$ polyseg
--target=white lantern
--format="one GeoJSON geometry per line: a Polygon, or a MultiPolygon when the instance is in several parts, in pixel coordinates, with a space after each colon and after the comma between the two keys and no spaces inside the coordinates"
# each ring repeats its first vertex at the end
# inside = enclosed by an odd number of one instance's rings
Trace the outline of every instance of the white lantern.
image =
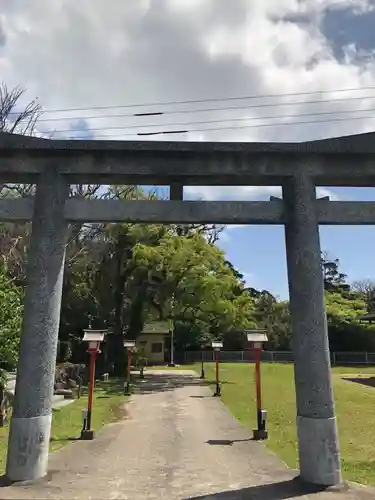
{"type": "Polygon", "coordinates": [[[88,350],[91,352],[95,352],[99,353],[100,351],[100,347],[101,341],[102,343],[107,332],[107,330],[94,330],[88,329],[90,330],[84,330],[84,336],[82,340],[85,342],[88,342],[88,350]]]}
{"type": "Polygon", "coordinates": [[[134,340],[125,340],[123,344],[126,349],[133,349],[135,347],[136,343],[134,340]]]}
{"type": "Polygon", "coordinates": [[[262,349],[263,343],[268,341],[267,333],[267,330],[261,329],[253,329],[249,330],[245,330],[247,337],[248,342],[252,343],[254,349],[262,349]]]}
{"type": "Polygon", "coordinates": [[[212,343],[212,348],[216,351],[221,351],[219,350],[223,347],[223,343],[222,342],[214,341],[212,343]]]}

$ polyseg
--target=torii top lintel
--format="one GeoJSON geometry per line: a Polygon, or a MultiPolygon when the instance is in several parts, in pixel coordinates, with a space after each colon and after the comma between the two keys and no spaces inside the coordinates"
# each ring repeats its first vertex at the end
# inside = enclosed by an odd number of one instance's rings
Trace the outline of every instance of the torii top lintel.
{"type": "Polygon", "coordinates": [[[138,141],[70,140],[55,140],[23,136],[0,132],[0,176],[3,182],[36,182],[39,174],[46,168],[53,165],[60,173],[69,176],[72,183],[130,184],[147,185],[168,185],[176,182],[185,185],[280,185],[300,169],[313,176],[317,185],[336,186],[375,186],[375,132],[300,143],[264,142],[214,142],[138,141]]]}

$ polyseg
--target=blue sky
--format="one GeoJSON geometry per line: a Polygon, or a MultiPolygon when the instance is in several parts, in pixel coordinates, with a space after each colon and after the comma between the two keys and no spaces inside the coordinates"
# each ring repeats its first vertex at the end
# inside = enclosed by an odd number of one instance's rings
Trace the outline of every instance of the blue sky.
{"type": "MultiPolygon", "coordinates": [[[[286,262],[284,239],[284,228],[280,226],[252,226],[252,227],[227,230],[229,237],[220,242],[220,248],[226,251],[228,256],[244,274],[248,284],[259,289],[266,289],[283,299],[288,299],[288,292],[286,262]]],[[[375,279],[375,264],[374,259],[375,237],[375,226],[322,226],[320,230],[321,246],[323,251],[327,251],[331,259],[339,258],[342,272],[347,273],[349,282],[366,278],[375,279]]],[[[375,201],[375,191],[371,189],[347,189],[347,199],[375,201]]]]}
{"type": "MultiPolygon", "coordinates": [[[[181,128],[177,123],[188,122],[188,133],[181,136],[163,136],[163,140],[220,141],[300,141],[372,131],[375,127],[375,2],[371,0],[130,0],[123,2],[96,0],[35,0],[0,1],[0,77],[10,86],[20,85],[27,89],[25,99],[38,98],[45,111],[38,125],[38,132],[58,138],[137,139],[136,132],[160,129],[168,123],[168,130],[181,128]],[[131,116],[140,111],[164,111],[167,115],[145,118],[131,116]],[[311,120],[310,113],[331,113],[320,123],[300,123],[311,120]],[[202,104],[158,105],[156,104],[199,99],[202,104]],[[225,97],[253,97],[235,100],[238,110],[227,109],[231,103],[225,97]],[[197,123],[215,120],[221,130],[207,130],[208,124],[197,123]],[[136,104],[149,103],[146,107],[125,107],[136,104]],[[205,102],[210,99],[223,99],[216,104],[205,102]]],[[[288,298],[283,228],[258,226],[226,228],[219,243],[235,266],[244,274],[249,285],[268,290],[282,298],[288,298]]],[[[340,259],[342,269],[350,281],[363,278],[375,278],[373,255],[375,227],[321,227],[321,246],[331,257],[340,259]]],[[[209,187],[186,188],[186,196],[191,199],[267,200],[279,191],[263,187],[213,189],[209,187]]],[[[321,194],[344,200],[375,200],[374,189],[326,189],[321,194]]]]}
{"type": "MultiPolygon", "coordinates": [[[[288,299],[288,291],[286,261],[283,226],[263,226],[234,227],[225,229],[223,236],[219,242],[219,247],[225,251],[228,257],[243,274],[248,285],[260,289],[266,289],[282,299],[288,299]]],[[[320,226],[321,247],[332,259],[339,258],[342,271],[348,275],[348,282],[368,278],[375,279],[375,264],[374,259],[375,237],[375,226],[320,226]]],[[[375,188],[329,188],[338,199],[350,201],[375,201],[375,188]]],[[[266,199],[264,196],[258,199],[266,199]]]]}

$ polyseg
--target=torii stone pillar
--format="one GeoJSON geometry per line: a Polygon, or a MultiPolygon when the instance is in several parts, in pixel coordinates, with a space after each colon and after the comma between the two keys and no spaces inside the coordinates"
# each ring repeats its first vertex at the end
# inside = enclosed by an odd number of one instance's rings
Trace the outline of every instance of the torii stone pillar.
{"type": "Polygon", "coordinates": [[[285,228],[290,304],[292,322],[297,418],[297,428],[299,448],[300,474],[302,480],[321,485],[335,485],[341,483],[340,460],[337,427],[334,406],[327,324],[324,299],[323,273],[321,267],[321,254],[319,228],[314,207],[316,196],[315,184],[313,179],[301,172],[297,172],[287,185],[283,186],[283,198],[286,205],[287,221],[285,228]]]}
{"type": "Polygon", "coordinates": [[[37,185],[32,223],[32,233],[28,256],[28,271],[19,361],[18,365],[13,414],[11,421],[6,471],[6,475],[10,481],[34,480],[44,476],[47,471],[52,412],[52,403],[60,313],[65,251],[68,232],[68,224],[64,217],[64,207],[69,194],[69,184],[50,165],[41,176],[37,185]]]}

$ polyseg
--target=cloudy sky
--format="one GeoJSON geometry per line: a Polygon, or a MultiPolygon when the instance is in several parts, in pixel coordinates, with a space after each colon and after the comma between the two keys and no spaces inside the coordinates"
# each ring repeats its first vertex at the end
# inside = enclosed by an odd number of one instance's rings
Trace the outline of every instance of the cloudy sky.
{"type": "MultiPolygon", "coordinates": [[[[10,86],[21,85],[27,89],[26,99],[37,97],[46,111],[39,124],[39,132],[57,137],[135,139],[137,132],[188,130],[187,134],[161,137],[165,140],[225,141],[299,141],[375,130],[375,1],[370,0],[127,0],[122,2],[111,0],[0,0],[0,76],[10,86]],[[134,117],[139,112],[164,112],[161,116],[134,117]]],[[[251,286],[268,289],[282,297],[287,297],[284,242],[282,227],[228,227],[219,244],[245,276],[251,286]]],[[[343,269],[352,280],[375,275],[375,269],[371,255],[375,242],[375,227],[326,227],[321,230],[322,248],[341,260],[343,269]]],[[[254,187],[224,188],[201,187],[185,189],[186,197],[207,199],[264,200],[279,193],[279,188],[254,187]]],[[[322,189],[319,194],[330,194],[333,199],[358,200],[375,200],[373,189],[322,189]]]]}

